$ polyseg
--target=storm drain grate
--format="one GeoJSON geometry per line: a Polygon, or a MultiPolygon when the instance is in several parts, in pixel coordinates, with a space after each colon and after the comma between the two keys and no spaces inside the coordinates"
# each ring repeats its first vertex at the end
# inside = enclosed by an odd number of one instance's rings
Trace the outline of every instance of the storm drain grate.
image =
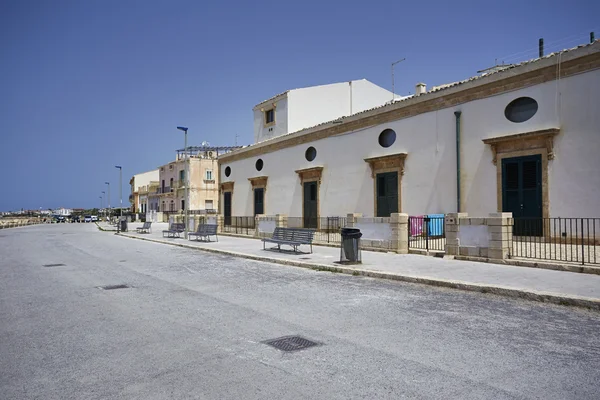
{"type": "Polygon", "coordinates": [[[55,264],[44,264],[43,267],[54,267],[65,266],[65,264],[61,263],[57,263],[55,264]]]}
{"type": "Polygon", "coordinates": [[[111,285],[101,286],[100,288],[104,290],[109,290],[122,289],[129,288],[131,287],[125,284],[119,284],[117,285],[111,285]]]}
{"type": "Polygon", "coordinates": [[[286,352],[290,352],[294,351],[301,350],[318,345],[319,343],[309,340],[300,336],[285,336],[287,337],[282,337],[265,341],[262,343],[269,345],[278,349],[286,352]]]}

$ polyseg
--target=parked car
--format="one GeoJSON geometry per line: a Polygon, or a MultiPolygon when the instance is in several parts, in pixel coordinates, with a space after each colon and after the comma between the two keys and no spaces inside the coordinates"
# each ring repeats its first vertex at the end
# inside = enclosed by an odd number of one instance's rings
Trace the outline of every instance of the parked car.
{"type": "Polygon", "coordinates": [[[84,222],[87,223],[92,222],[92,217],[88,215],[87,214],[84,218],[84,222]]]}
{"type": "Polygon", "coordinates": [[[66,222],[66,218],[63,216],[58,216],[57,219],[57,223],[64,223],[66,222]]]}
{"type": "Polygon", "coordinates": [[[77,221],[77,223],[81,222],[80,219],[80,217],[78,216],[71,216],[71,221],[72,223],[76,223],[77,221]]]}
{"type": "Polygon", "coordinates": [[[94,215],[91,216],[91,221],[94,222],[98,221],[98,217],[94,215]]]}

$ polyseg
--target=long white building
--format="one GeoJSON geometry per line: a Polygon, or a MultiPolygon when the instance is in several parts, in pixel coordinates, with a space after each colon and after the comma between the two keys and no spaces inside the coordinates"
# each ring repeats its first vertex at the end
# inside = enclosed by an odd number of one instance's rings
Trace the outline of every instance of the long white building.
{"type": "MultiPolygon", "coordinates": [[[[221,213],[227,216],[249,216],[260,214],[311,217],[342,216],[348,213],[361,213],[365,216],[388,216],[395,211],[418,215],[462,211],[474,216],[486,216],[489,212],[506,211],[517,217],[599,217],[600,202],[600,41],[556,53],[429,91],[420,84],[414,96],[362,112],[355,110],[348,117],[331,116],[331,122],[305,129],[290,122],[295,114],[291,94],[277,96],[255,107],[255,144],[220,157],[221,213]],[[287,125],[277,126],[286,120],[277,114],[284,108],[288,116],[287,125]],[[274,120],[266,120],[265,111],[276,109],[274,120]],[[280,103],[287,95],[287,105],[280,103]]],[[[354,94],[353,104],[360,104],[359,96],[354,94]]],[[[320,98],[309,98],[321,107],[320,98]]]]}

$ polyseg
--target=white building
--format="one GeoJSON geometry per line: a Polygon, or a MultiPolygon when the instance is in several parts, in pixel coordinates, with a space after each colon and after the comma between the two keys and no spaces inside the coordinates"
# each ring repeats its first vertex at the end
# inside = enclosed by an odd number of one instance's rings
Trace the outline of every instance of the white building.
{"type": "Polygon", "coordinates": [[[131,178],[130,183],[131,187],[130,202],[132,206],[132,212],[145,214],[149,210],[148,205],[148,194],[151,186],[153,185],[157,187],[159,179],[159,169],[149,171],[135,175],[131,178]]]}
{"type": "MultiPolygon", "coordinates": [[[[590,44],[519,64],[363,112],[369,106],[354,95],[351,102],[333,102],[311,88],[287,92],[254,107],[256,144],[219,157],[222,200],[221,213],[234,216],[251,216],[257,213],[307,217],[343,216],[349,213],[361,213],[365,216],[389,216],[393,211],[416,215],[462,211],[474,216],[486,216],[490,212],[509,211],[518,217],[599,217],[600,210],[600,41],[590,44]],[[297,98],[305,105],[300,118],[292,110],[297,98]],[[265,119],[265,113],[272,104],[275,111],[274,123],[265,119]],[[322,124],[324,118],[335,119],[345,113],[348,117],[322,124]],[[321,124],[301,131],[306,123],[321,124]]],[[[382,100],[392,93],[383,90],[377,94],[382,100]]],[[[358,90],[359,84],[340,84],[358,90]]]]}
{"type": "Polygon", "coordinates": [[[313,126],[380,106],[392,101],[393,97],[391,92],[376,85],[366,80],[367,79],[289,90],[260,103],[253,108],[254,114],[254,137],[255,143],[313,126]]]}
{"type": "Polygon", "coordinates": [[[72,209],[60,208],[52,211],[53,216],[54,215],[61,216],[70,216],[73,212],[73,210],[72,209]]]}

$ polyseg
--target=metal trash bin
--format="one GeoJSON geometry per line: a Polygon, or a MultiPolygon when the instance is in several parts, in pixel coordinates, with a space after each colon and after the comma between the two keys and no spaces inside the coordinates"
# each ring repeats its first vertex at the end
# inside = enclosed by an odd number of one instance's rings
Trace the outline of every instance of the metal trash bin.
{"type": "Polygon", "coordinates": [[[347,264],[352,263],[361,263],[361,258],[360,239],[362,236],[362,234],[358,228],[341,228],[340,264],[341,263],[347,264]]]}
{"type": "Polygon", "coordinates": [[[121,218],[119,222],[118,223],[118,227],[120,232],[127,232],[128,230],[128,222],[126,218],[121,218]]]}

